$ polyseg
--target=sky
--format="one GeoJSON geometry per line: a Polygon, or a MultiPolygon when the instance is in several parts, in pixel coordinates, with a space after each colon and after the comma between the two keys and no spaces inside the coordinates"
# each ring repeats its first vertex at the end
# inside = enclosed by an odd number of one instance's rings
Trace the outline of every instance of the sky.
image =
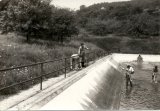
{"type": "Polygon", "coordinates": [[[88,6],[96,3],[109,2],[125,1],[129,1],[127,0],[53,0],[52,3],[53,4],[58,7],[65,8],[69,8],[73,10],[75,10],[80,9],[78,8],[82,5],[88,6]]]}

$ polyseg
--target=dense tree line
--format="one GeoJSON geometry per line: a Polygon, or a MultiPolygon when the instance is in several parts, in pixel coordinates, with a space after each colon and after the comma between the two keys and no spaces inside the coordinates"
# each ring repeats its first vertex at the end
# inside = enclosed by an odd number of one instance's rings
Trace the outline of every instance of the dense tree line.
{"type": "Polygon", "coordinates": [[[105,35],[110,33],[119,34],[131,35],[139,37],[156,36],[160,34],[160,1],[158,0],[131,0],[133,1],[124,2],[104,3],[95,4],[88,7],[82,6],[81,5],[80,10],[77,11],[78,21],[79,25],[87,30],[91,33],[97,35],[105,35]]]}
{"type": "Polygon", "coordinates": [[[76,25],[75,13],[72,11],[68,9],[59,9],[49,4],[51,4],[51,0],[8,0],[8,3],[4,0],[2,0],[0,3],[1,6],[3,6],[0,11],[0,27],[3,33],[14,32],[18,33],[19,34],[23,34],[27,39],[28,42],[32,36],[33,37],[48,39],[54,39],[57,37],[59,41],[63,42],[63,41],[65,37],[69,37],[74,34],[77,34],[78,32],[76,25]]]}
{"type": "Polygon", "coordinates": [[[62,42],[66,37],[70,37],[74,34],[78,34],[78,28],[76,27],[81,27],[85,29],[89,32],[96,35],[119,34],[132,35],[137,37],[158,36],[160,33],[160,0],[133,0],[126,2],[101,3],[92,5],[88,7],[82,5],[79,10],[75,12],[68,9],[61,9],[57,8],[51,4],[51,0],[0,0],[0,29],[3,33],[14,32],[19,33],[17,34],[22,34],[26,37],[28,42],[32,37],[38,38],[49,39],[55,39],[62,42]]]}

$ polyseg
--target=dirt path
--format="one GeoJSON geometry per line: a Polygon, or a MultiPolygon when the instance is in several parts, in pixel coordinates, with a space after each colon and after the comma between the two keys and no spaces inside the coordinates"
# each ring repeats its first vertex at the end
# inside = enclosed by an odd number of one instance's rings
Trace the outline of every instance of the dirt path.
{"type": "Polygon", "coordinates": [[[155,110],[160,109],[160,77],[158,77],[158,83],[156,84],[151,82],[151,80],[152,68],[153,68],[155,64],[159,65],[160,68],[160,63],[158,64],[156,63],[143,63],[142,66],[138,67],[139,66],[135,63],[131,63],[134,68],[135,68],[135,72],[136,72],[133,76],[133,84],[134,84],[133,88],[128,88],[128,90],[126,90],[126,88],[123,89],[120,106],[120,110],[155,110]]]}

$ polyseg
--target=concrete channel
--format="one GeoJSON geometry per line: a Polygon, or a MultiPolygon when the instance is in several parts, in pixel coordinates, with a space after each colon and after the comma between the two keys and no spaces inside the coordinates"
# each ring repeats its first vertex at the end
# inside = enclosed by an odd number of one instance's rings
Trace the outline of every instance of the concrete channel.
{"type": "Polygon", "coordinates": [[[86,76],[81,79],[72,85],[59,95],[52,100],[47,104],[42,107],[41,110],[78,110],[107,109],[119,109],[121,96],[121,92],[123,84],[123,75],[118,69],[118,63],[110,58],[110,57],[105,59],[95,67],[91,69],[87,72],[86,76]]]}
{"type": "MultiPolygon", "coordinates": [[[[137,82],[139,79],[144,80],[141,82],[147,81],[147,83],[144,83],[146,87],[149,80],[150,83],[149,79],[144,79],[147,78],[145,74],[146,72],[142,75],[140,71],[143,71],[143,69],[137,70],[136,68],[137,73],[134,78],[133,78],[136,83],[134,83],[135,86],[133,87],[134,93],[130,92],[125,94],[126,90],[124,86],[124,81],[125,79],[124,72],[121,70],[120,65],[125,66],[123,63],[131,63],[133,66],[132,62],[136,62],[138,55],[139,54],[111,54],[113,55],[108,58],[104,59],[103,62],[99,63],[95,68],[91,69],[87,72],[86,76],[81,79],[72,85],[59,95],[42,107],[41,106],[40,110],[91,110],[100,109],[104,110],[109,109],[114,110],[121,109],[126,110],[133,109],[131,110],[137,109],[156,109],[160,108],[158,104],[159,104],[160,100],[160,96],[156,95],[154,95],[154,98],[157,103],[152,103],[154,102],[147,99],[145,98],[150,98],[149,96],[152,92],[143,91],[142,92],[144,84],[141,88],[138,87],[142,84],[136,85],[139,83],[137,82]],[[136,98],[138,97],[143,97],[144,96],[142,95],[146,93],[146,95],[141,99],[136,98]],[[148,108],[146,105],[149,104],[151,108],[148,108]],[[141,105],[137,104],[139,103],[143,103],[141,105]],[[157,105],[157,107],[153,106],[157,105]],[[146,103],[145,100],[147,101],[146,103]]],[[[149,62],[155,63],[156,62],[160,62],[160,55],[142,55],[145,64],[149,62]]],[[[155,94],[156,92],[153,93],[155,94]]]]}
{"type": "MultiPolygon", "coordinates": [[[[72,83],[66,87],[65,86],[64,82],[63,81],[61,87],[57,89],[64,89],[59,91],[61,92],[53,96],[51,95],[56,94],[53,92],[54,88],[52,88],[53,90],[49,90],[48,92],[51,96],[48,95],[46,98],[42,99],[36,103],[32,104],[32,105],[28,102],[31,106],[26,108],[28,110],[37,110],[35,109],[42,110],[96,110],[94,109],[110,110],[125,109],[123,110],[134,109],[155,109],[154,105],[156,104],[157,105],[156,109],[160,109],[159,103],[160,101],[160,95],[158,95],[159,92],[154,92],[154,94],[158,94],[153,97],[157,103],[152,103],[147,99],[145,99],[150,97],[148,95],[152,95],[152,92],[150,92],[150,89],[153,89],[152,85],[153,84],[148,82],[150,75],[146,76],[145,74],[146,72],[142,74],[141,73],[140,71],[144,71],[144,69],[136,69],[136,73],[134,79],[133,77],[134,81],[141,81],[133,84],[135,85],[133,88],[134,93],[130,92],[129,95],[126,96],[124,85],[125,81],[125,76],[123,70],[121,70],[121,66],[125,67],[125,63],[129,63],[135,66],[138,55],[139,54],[112,54],[112,55],[102,58],[94,63],[88,67],[80,71],[75,74],[76,76],[81,75],[80,78],[74,81],[73,77],[70,78],[72,79],[64,80],[68,83],[72,83]],[[147,105],[151,103],[153,107],[150,106],[150,108],[145,107],[145,101],[147,101],[147,105]],[[151,88],[147,90],[148,86],[148,83],[150,84],[151,88]],[[142,90],[145,85],[146,89],[142,92],[142,90]],[[144,86],[139,87],[143,82],[144,86]],[[145,98],[142,94],[146,94],[145,98]],[[143,103],[139,106],[138,103],[143,103]],[[139,99],[140,97],[144,97],[144,98],[139,99]]],[[[153,64],[158,62],[159,64],[160,60],[160,55],[142,55],[144,61],[148,63],[152,62],[153,64]]],[[[44,92],[41,96],[37,96],[37,98],[45,96],[44,92]]],[[[10,109],[14,110],[17,109],[18,104],[16,107],[10,109]]],[[[23,106],[20,110],[24,110],[23,106]]],[[[158,84],[159,86],[160,82],[159,80],[158,84]]],[[[150,74],[150,72],[146,73],[150,74]]],[[[27,103],[27,102],[26,101],[25,106],[27,103]]],[[[148,67],[147,70],[145,71],[148,71],[148,67]]],[[[35,101],[34,98],[33,101],[35,101]]]]}

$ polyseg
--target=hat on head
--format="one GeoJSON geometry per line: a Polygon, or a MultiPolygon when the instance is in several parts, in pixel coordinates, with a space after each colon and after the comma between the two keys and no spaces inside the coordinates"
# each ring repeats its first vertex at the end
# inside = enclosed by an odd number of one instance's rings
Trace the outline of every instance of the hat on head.
{"type": "Polygon", "coordinates": [[[132,66],[128,65],[127,64],[127,68],[130,68],[132,66]]]}
{"type": "Polygon", "coordinates": [[[81,45],[84,45],[84,43],[81,43],[81,45]]]}

